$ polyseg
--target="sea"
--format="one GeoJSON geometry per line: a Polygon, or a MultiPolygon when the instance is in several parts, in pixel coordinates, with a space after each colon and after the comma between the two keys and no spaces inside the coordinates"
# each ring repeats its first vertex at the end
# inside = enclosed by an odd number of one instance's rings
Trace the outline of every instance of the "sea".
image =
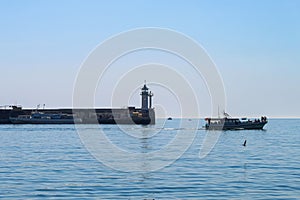
{"type": "MultiPolygon", "coordinates": [[[[0,125],[0,199],[135,199],[139,200],[160,199],[300,199],[300,119],[269,119],[269,123],[261,130],[208,131],[203,128],[203,120],[189,119],[176,119],[170,120],[158,119],[155,125],[139,126],[115,125],[0,125]],[[100,148],[96,153],[86,144],[82,131],[92,131],[96,133],[105,135],[104,139],[123,152],[121,160],[109,146],[100,148]],[[209,148],[201,155],[208,139],[212,137],[212,142],[208,144],[209,148]],[[143,159],[133,159],[132,155],[142,155],[143,159]],[[197,126],[188,126],[195,120],[199,122],[197,126]],[[170,145],[175,141],[185,145],[170,145]],[[112,160],[105,160],[108,156],[112,160]]],[[[93,139],[95,145],[103,142],[93,139]]]]}

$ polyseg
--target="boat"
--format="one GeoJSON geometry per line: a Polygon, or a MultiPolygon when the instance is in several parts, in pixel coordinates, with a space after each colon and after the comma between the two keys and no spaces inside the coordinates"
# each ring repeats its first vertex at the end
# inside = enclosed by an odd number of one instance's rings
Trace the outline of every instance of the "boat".
{"type": "Polygon", "coordinates": [[[241,119],[237,118],[226,117],[220,118],[221,117],[215,118],[205,118],[206,124],[205,123],[205,128],[208,130],[230,130],[257,129],[263,129],[263,128],[268,122],[267,117],[264,116],[259,119],[251,120],[252,119],[242,118],[241,119]]]}
{"type": "Polygon", "coordinates": [[[172,120],[172,117],[168,117],[167,120],[172,120]]]}
{"type": "Polygon", "coordinates": [[[12,124],[68,124],[81,123],[82,121],[81,119],[70,114],[53,113],[33,112],[29,115],[20,115],[16,117],[10,117],[9,120],[10,120],[12,124]]]}

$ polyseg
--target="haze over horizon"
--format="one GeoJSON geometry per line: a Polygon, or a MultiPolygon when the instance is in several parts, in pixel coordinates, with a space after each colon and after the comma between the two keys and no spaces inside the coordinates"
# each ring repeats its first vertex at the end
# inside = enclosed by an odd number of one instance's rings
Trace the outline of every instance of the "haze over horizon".
{"type": "MultiPolygon", "coordinates": [[[[222,77],[226,93],[227,101],[226,112],[233,116],[258,116],[265,115],[269,117],[300,117],[300,94],[299,89],[300,81],[299,77],[300,71],[300,15],[299,11],[300,1],[295,0],[277,1],[266,0],[242,1],[235,0],[223,1],[191,1],[187,2],[175,1],[101,1],[91,0],[41,1],[30,0],[26,1],[1,1],[0,6],[0,24],[2,28],[0,35],[0,77],[1,81],[0,88],[1,94],[0,105],[15,104],[33,108],[38,104],[46,104],[46,107],[72,107],[73,86],[81,65],[94,48],[108,38],[119,33],[133,29],[147,27],[158,27],[174,30],[191,37],[205,49],[216,65],[222,77]]],[[[110,73],[100,84],[99,88],[110,81],[118,79],[130,67],[145,63],[162,61],[180,72],[184,72],[188,65],[175,56],[162,52],[149,51],[135,53],[122,58],[112,65],[110,73]]],[[[154,93],[154,106],[158,108],[157,117],[171,116],[175,118],[181,116],[179,107],[175,96],[151,82],[154,74],[147,77],[138,77],[141,87],[146,79],[154,93]]],[[[210,97],[203,79],[196,79],[190,71],[187,76],[198,90],[197,97],[200,102],[200,116],[204,117],[210,114],[210,97]]],[[[113,85],[108,85],[105,90],[98,91],[95,98],[97,107],[110,107],[113,85]]],[[[127,91],[132,95],[127,104],[140,107],[139,89],[131,91],[127,91]]],[[[128,106],[116,101],[115,107],[128,106]]],[[[182,116],[188,119],[193,116],[182,116]]]]}

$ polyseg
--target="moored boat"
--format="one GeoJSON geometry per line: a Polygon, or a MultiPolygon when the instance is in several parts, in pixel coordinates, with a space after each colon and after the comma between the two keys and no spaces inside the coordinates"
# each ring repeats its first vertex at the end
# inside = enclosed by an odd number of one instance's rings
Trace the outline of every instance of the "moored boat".
{"type": "Polygon", "coordinates": [[[20,115],[16,117],[10,117],[9,120],[14,124],[68,124],[81,123],[82,121],[81,119],[72,115],[68,114],[52,113],[34,112],[30,114],[32,115],[20,115]]]}

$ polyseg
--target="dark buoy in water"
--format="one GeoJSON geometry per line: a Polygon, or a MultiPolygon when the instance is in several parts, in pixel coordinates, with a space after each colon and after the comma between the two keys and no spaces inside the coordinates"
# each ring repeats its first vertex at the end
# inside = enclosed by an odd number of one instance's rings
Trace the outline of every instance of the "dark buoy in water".
{"type": "Polygon", "coordinates": [[[246,146],[247,140],[245,140],[243,144],[243,146],[246,146]]]}

